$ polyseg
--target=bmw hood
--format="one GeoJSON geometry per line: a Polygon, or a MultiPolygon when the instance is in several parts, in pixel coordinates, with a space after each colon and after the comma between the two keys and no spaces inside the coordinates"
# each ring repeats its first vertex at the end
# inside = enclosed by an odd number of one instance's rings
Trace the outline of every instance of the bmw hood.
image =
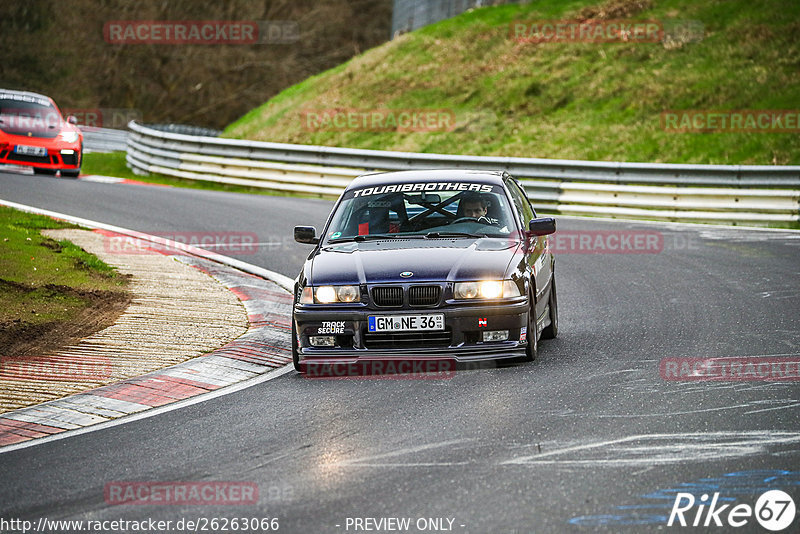
{"type": "Polygon", "coordinates": [[[311,259],[311,285],[340,285],[403,282],[458,281],[504,278],[515,254],[519,252],[521,242],[510,238],[496,238],[460,239],[402,239],[343,243],[321,247],[311,259]]]}

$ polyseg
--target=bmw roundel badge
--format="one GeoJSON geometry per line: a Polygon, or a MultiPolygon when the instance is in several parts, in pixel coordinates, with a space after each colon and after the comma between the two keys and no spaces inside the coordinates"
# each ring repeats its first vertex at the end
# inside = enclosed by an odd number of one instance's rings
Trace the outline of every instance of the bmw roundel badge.
{"type": "Polygon", "coordinates": [[[409,271],[405,271],[400,273],[400,276],[404,278],[408,278],[413,276],[413,272],[409,271]]]}

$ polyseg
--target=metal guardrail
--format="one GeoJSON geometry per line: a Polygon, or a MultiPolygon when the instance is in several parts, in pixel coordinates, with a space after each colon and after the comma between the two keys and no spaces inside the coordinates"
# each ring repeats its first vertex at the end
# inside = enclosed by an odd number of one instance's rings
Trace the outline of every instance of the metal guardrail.
{"type": "MultiPolygon", "coordinates": [[[[88,153],[92,152],[101,153],[105,153],[123,151],[127,150],[128,139],[130,132],[125,130],[80,125],[79,127],[84,135],[84,150],[88,153]]],[[[218,137],[222,132],[218,130],[194,126],[190,126],[173,124],[153,124],[147,126],[158,131],[183,134],[193,136],[199,136],[218,137]]]]}
{"type": "Polygon", "coordinates": [[[84,126],[79,126],[84,136],[84,151],[89,152],[107,153],[126,150],[129,132],[125,130],[122,130],[84,126]]]}
{"type": "Polygon", "coordinates": [[[681,221],[692,220],[745,223],[800,222],[800,166],[695,165],[577,161],[528,158],[468,156],[396,152],[235,140],[162,132],[131,121],[127,155],[127,163],[135,172],[161,174],[176,177],[331,197],[337,197],[353,177],[376,170],[399,170],[457,168],[487,170],[505,170],[520,180],[536,208],[543,212],[681,221]]]}
{"type": "Polygon", "coordinates": [[[411,31],[456,15],[473,8],[492,5],[497,5],[516,2],[518,0],[394,0],[391,31],[393,36],[411,31]]]}
{"type": "Polygon", "coordinates": [[[196,126],[168,123],[170,124],[147,124],[146,127],[156,130],[164,132],[181,134],[193,136],[219,137],[222,133],[222,131],[214,129],[196,126]]]}

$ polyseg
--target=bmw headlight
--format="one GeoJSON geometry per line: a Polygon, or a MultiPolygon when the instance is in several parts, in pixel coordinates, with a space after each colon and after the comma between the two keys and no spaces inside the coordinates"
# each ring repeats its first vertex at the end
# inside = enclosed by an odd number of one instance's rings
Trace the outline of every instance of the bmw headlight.
{"type": "Polygon", "coordinates": [[[464,282],[459,282],[454,285],[454,297],[459,300],[470,299],[491,299],[519,297],[521,294],[517,285],[513,280],[485,280],[484,281],[464,282]]]}
{"type": "Polygon", "coordinates": [[[73,143],[77,142],[79,137],[77,132],[70,130],[64,130],[58,135],[62,140],[67,143],[73,143]]]}
{"type": "Polygon", "coordinates": [[[301,304],[309,304],[313,302],[324,304],[337,303],[349,303],[358,301],[360,297],[359,287],[354,285],[348,285],[344,286],[320,286],[315,288],[309,287],[304,288],[300,301],[301,304]]]}

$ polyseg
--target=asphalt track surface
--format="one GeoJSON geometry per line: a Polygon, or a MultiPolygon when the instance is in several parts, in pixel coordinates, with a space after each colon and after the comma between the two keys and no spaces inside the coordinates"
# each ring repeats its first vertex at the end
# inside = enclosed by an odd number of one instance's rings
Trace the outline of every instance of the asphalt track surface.
{"type": "MultiPolygon", "coordinates": [[[[538,361],[508,367],[459,371],[447,380],[309,380],[292,373],[241,391],[146,419],[0,455],[0,518],[110,520],[258,517],[279,518],[280,532],[356,532],[351,518],[411,518],[410,532],[435,531],[416,527],[418,518],[452,518],[451,532],[553,532],[691,530],[665,527],[677,491],[720,494],[720,499],[752,505],[765,489],[782,489],[800,506],[800,381],[666,381],[658,371],[664,358],[795,357],[800,356],[800,234],[679,225],[660,225],[564,218],[558,221],[560,232],[657,232],[663,245],[657,253],[619,254],[557,253],[560,338],[542,342],[538,361]],[[104,500],[105,485],[121,481],[246,481],[259,486],[258,504],[245,506],[111,505],[104,500]]],[[[256,253],[236,257],[294,278],[308,249],[289,240],[294,224],[323,224],[332,203],[324,201],[97,183],[0,172],[0,198],[150,233],[239,231],[256,233],[265,245],[256,253]]],[[[736,532],[767,532],[753,518],[736,532]]],[[[708,527],[706,531],[727,532],[731,527],[708,527]]],[[[691,524],[698,507],[685,514],[691,524]]],[[[797,532],[799,517],[786,532],[797,532]]]]}

